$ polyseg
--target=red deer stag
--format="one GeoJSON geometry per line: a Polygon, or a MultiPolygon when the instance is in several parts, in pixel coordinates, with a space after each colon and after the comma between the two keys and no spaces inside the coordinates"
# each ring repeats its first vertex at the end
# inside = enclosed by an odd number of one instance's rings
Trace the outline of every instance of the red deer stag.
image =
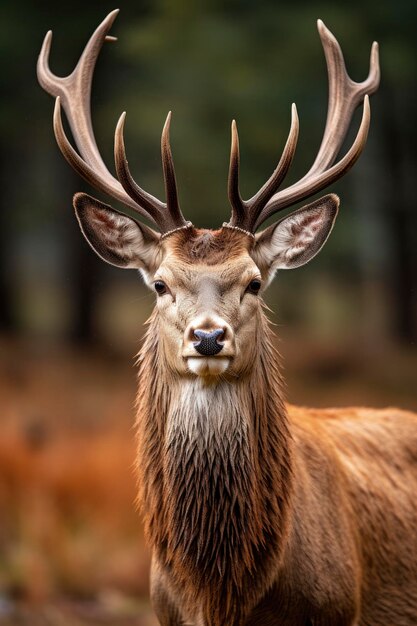
{"type": "Polygon", "coordinates": [[[147,285],[156,292],[156,304],[139,358],[139,387],[137,403],[137,468],[146,535],[152,549],[151,596],[161,625],[230,626],[354,626],[417,625],[417,416],[403,411],[357,409],[315,410],[285,406],[280,363],[269,324],[263,312],[262,295],[277,270],[303,266],[319,252],[333,227],[340,200],[332,193],[299,209],[258,233],[258,228],[273,214],[316,193],[346,173],[364,149],[370,122],[369,96],[380,82],[377,45],[372,46],[369,77],[360,84],[348,77],[339,44],[320,20],[318,28],[327,62],[330,94],[326,126],[319,152],[310,170],[301,180],[278,192],[294,156],[298,133],[297,111],[293,105],[291,127],[279,164],[268,181],[250,200],[243,200],[239,191],[239,147],[237,129],[233,121],[228,193],[232,209],[230,221],[217,230],[198,229],[183,217],[179,204],[169,137],[170,114],[162,132],[162,160],[167,202],[160,201],[138,186],[130,174],[123,137],[125,114],[121,116],[115,132],[115,178],[102,162],[93,133],[90,112],[90,89],[96,59],[118,12],[113,10],[95,31],[72,74],[60,79],[50,72],[48,61],[52,33],[47,33],[38,63],[38,79],[45,90],[56,97],[54,129],[59,148],[72,167],[92,185],[117,199],[157,226],[160,233],[83,193],[75,194],[74,209],[86,240],[102,259],[118,267],[139,269],[147,285]],[[335,162],[357,105],[363,104],[363,113],[359,131],[346,156],[335,162]],[[60,117],[63,106],[79,152],[68,142],[60,117]]]}

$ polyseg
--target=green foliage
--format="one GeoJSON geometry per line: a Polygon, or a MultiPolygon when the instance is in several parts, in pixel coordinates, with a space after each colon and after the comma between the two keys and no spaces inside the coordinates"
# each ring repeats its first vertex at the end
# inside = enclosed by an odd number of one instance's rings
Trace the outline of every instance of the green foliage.
{"type": "MultiPolygon", "coordinates": [[[[159,151],[160,132],[168,110],[173,110],[172,141],[183,212],[198,225],[216,227],[229,215],[226,187],[230,142],[230,119],[238,120],[242,154],[241,192],[249,197],[263,184],[278,160],[288,132],[291,102],[296,101],[300,117],[300,138],[295,162],[288,178],[289,183],[303,175],[315,156],[324,126],[327,100],[326,69],[315,22],[320,16],[341,42],[350,74],[359,81],[366,77],[371,40],[378,39],[381,45],[382,86],[372,100],[373,118],[368,146],[357,167],[341,182],[331,188],[342,196],[341,228],[333,234],[334,242],[319,264],[330,269],[339,263],[347,275],[363,266],[360,238],[364,221],[374,229],[375,218],[380,220],[385,252],[378,271],[382,277],[388,265],[395,266],[395,249],[417,250],[415,221],[410,199],[415,161],[416,127],[414,119],[417,92],[415,78],[417,4],[408,0],[394,2],[370,0],[344,2],[295,0],[291,2],[232,0],[145,0],[124,2],[112,31],[119,41],[105,46],[98,64],[93,89],[93,119],[98,142],[107,163],[112,167],[113,132],[120,112],[127,110],[126,143],[131,169],[140,185],[162,198],[163,188],[159,151]],[[398,205],[398,184],[405,199],[402,204],[407,242],[401,234],[393,227],[389,212],[398,205]],[[396,161],[401,181],[394,180],[392,159],[396,161]]],[[[36,83],[35,66],[44,33],[51,27],[54,33],[50,65],[57,74],[69,74],[92,30],[114,6],[112,2],[66,3],[5,0],[1,6],[0,62],[4,85],[0,108],[4,189],[0,236],[12,241],[18,232],[37,233],[50,227],[52,236],[62,237],[62,223],[68,225],[71,193],[88,187],[71,173],[55,146],[51,125],[53,102],[36,83]]],[[[406,262],[415,266],[415,252],[406,262]]],[[[71,223],[72,236],[75,240],[76,225],[71,223]]]]}

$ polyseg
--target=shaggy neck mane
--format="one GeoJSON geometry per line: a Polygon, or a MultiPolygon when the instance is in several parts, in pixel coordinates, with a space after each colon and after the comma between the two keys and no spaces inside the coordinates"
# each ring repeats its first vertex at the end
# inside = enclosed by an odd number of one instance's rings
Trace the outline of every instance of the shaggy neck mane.
{"type": "Polygon", "coordinates": [[[257,600],[261,591],[276,572],[277,558],[282,552],[287,529],[287,516],[291,487],[291,443],[280,385],[269,386],[267,380],[280,381],[278,356],[271,342],[272,335],[264,314],[259,312],[258,337],[254,339],[260,347],[251,373],[238,379],[223,380],[211,384],[193,376],[183,377],[170,372],[158,342],[158,315],[154,312],[139,359],[139,384],[137,421],[138,447],[139,500],[144,516],[146,534],[160,563],[167,569],[189,605],[201,607],[201,615],[216,624],[239,623],[241,598],[257,600]]]}

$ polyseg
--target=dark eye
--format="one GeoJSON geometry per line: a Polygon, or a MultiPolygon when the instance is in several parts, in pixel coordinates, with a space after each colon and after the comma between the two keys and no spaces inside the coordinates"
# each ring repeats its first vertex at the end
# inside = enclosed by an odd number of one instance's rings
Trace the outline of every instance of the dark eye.
{"type": "Polygon", "coordinates": [[[261,281],[257,279],[253,279],[249,284],[247,288],[247,292],[257,295],[261,287],[261,281]]]}
{"type": "Polygon", "coordinates": [[[166,293],[167,292],[167,288],[164,282],[160,280],[156,280],[154,284],[155,291],[159,294],[157,295],[162,295],[166,293]]]}

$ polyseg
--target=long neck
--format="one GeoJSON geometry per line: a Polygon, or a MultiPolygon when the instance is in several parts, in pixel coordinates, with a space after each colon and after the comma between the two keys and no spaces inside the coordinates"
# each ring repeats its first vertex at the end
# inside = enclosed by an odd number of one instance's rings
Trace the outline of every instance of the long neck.
{"type": "Polygon", "coordinates": [[[253,595],[254,602],[276,569],[286,536],[289,503],[291,492],[291,442],[282,395],[278,356],[272,344],[272,335],[265,317],[259,313],[259,348],[251,373],[239,378],[208,385],[198,377],[182,378],[170,372],[154,338],[158,336],[158,317],[154,315],[140,357],[137,428],[138,444],[139,500],[143,511],[147,536],[159,560],[169,568],[180,588],[188,593],[191,602],[198,598],[206,613],[214,623],[235,623],[239,610],[237,598],[253,595]]]}

